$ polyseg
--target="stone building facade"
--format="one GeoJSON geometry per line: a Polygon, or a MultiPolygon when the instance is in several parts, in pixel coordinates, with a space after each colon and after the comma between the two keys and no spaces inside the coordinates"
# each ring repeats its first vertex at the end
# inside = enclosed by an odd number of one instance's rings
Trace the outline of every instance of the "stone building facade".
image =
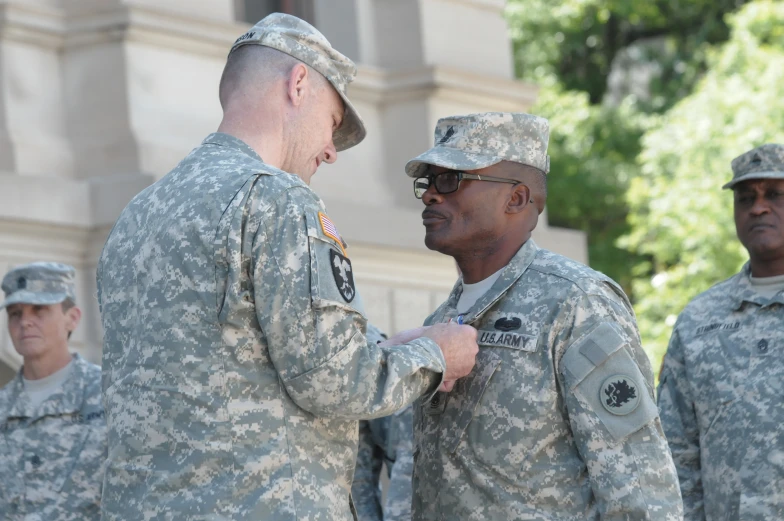
{"type": "MultiPolygon", "coordinates": [[[[321,167],[311,186],[324,198],[331,217],[345,236],[371,320],[388,332],[415,326],[445,297],[457,277],[452,260],[423,248],[420,202],[412,196],[411,182],[402,172],[405,161],[429,147],[435,122],[444,115],[492,110],[525,112],[536,98],[536,88],[514,79],[511,49],[503,16],[503,0],[0,0],[0,271],[32,260],[57,260],[78,267],[78,297],[85,316],[71,346],[95,362],[100,360],[101,330],[95,295],[94,271],[103,242],[116,217],[133,195],[166,173],[220,123],[217,87],[228,49],[236,37],[267,12],[281,10],[299,14],[315,24],[337,48],[359,63],[359,75],[348,91],[368,126],[369,136],[360,146],[340,154],[338,163],[321,167]]],[[[539,244],[585,262],[585,237],[579,232],[548,227],[545,219],[534,235],[539,244]]],[[[21,363],[7,336],[4,312],[0,316],[0,383],[21,363]]]]}

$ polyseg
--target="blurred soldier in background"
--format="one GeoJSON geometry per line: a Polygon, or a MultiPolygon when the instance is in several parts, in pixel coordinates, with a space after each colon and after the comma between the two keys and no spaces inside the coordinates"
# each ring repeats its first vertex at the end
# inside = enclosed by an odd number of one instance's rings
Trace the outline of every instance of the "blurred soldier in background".
{"type": "Polygon", "coordinates": [[[686,307],[677,320],[663,363],[658,391],[660,414],[678,472],[687,521],[755,521],[784,519],[784,323],[784,145],[766,144],[745,153],[732,161],[733,178],[723,188],[733,190],[736,232],[750,259],[739,273],[699,295],[686,307]]]}
{"type": "Polygon", "coordinates": [[[23,366],[16,378],[0,390],[0,515],[3,520],[79,521],[100,519],[102,470],[106,455],[106,426],[100,392],[100,368],[69,352],[68,340],[80,322],[81,311],[76,305],[74,267],[58,263],[38,262],[17,267],[6,274],[1,284],[6,297],[0,309],[5,308],[8,315],[8,328],[14,348],[23,358],[23,366]]]}
{"type": "MultiPolygon", "coordinates": [[[[408,406],[392,415],[372,420],[362,420],[359,424],[359,444],[357,462],[352,489],[352,494],[359,521],[410,521],[411,516],[413,458],[413,423],[412,407],[408,406]],[[385,465],[388,482],[385,499],[382,489],[382,469],[385,465]]],[[[369,341],[380,343],[388,337],[372,324],[368,324],[367,337],[369,341]]]]}

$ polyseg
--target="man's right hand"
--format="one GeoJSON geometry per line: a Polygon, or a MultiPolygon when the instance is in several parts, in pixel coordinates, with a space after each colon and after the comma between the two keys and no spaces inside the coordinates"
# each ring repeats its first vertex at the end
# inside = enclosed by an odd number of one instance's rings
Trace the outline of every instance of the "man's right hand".
{"type": "MultiPolygon", "coordinates": [[[[446,362],[446,370],[444,376],[444,384],[449,383],[453,386],[453,381],[468,375],[475,365],[475,359],[478,352],[477,337],[477,332],[472,326],[460,325],[453,323],[439,323],[428,328],[422,336],[432,339],[441,349],[446,362]]],[[[444,385],[444,390],[448,390],[444,385]]]]}

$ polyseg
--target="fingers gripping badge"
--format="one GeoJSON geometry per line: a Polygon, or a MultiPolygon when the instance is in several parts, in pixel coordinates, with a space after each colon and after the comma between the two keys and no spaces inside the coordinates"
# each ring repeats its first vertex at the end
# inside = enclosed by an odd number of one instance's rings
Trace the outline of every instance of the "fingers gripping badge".
{"type": "Polygon", "coordinates": [[[330,263],[336,285],[342,297],[349,303],[355,298],[356,291],[351,263],[349,259],[334,250],[330,250],[330,263]]]}

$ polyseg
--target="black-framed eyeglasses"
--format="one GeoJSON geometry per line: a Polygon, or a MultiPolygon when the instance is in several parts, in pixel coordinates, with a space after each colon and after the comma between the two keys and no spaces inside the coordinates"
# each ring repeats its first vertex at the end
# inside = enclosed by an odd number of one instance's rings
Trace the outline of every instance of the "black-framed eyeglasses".
{"type": "Polygon", "coordinates": [[[483,175],[473,174],[461,171],[448,171],[434,175],[419,177],[414,180],[414,194],[417,199],[421,199],[431,184],[434,184],[436,191],[441,194],[448,194],[458,190],[461,182],[463,179],[472,180],[505,183],[516,185],[523,184],[518,181],[496,177],[483,175]]]}

